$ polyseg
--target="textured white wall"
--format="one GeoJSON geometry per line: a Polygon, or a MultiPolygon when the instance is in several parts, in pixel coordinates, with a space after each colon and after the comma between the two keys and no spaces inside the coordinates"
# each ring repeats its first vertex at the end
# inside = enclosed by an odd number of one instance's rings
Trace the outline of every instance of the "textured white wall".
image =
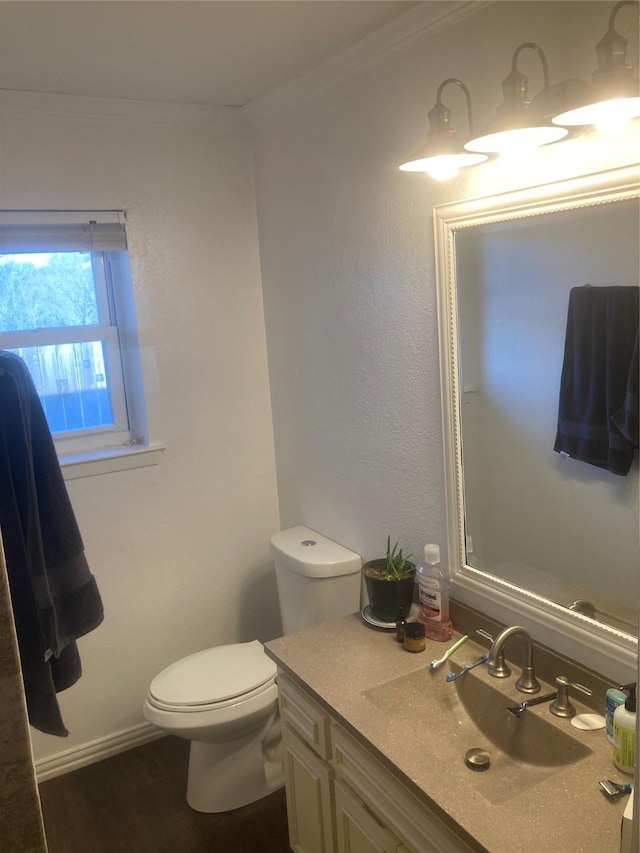
{"type": "MultiPolygon", "coordinates": [[[[603,169],[635,160],[634,146],[595,137],[576,139],[517,162],[496,161],[467,172],[448,184],[437,184],[425,176],[398,172],[398,164],[420,145],[428,129],[427,113],[434,103],[437,86],[446,77],[460,77],[471,89],[477,129],[493,116],[514,49],[525,40],[539,43],[547,53],[553,82],[572,76],[588,77],[595,65],[595,44],[606,29],[611,4],[510,2],[494,4],[434,36],[419,36],[323,87],[306,99],[276,105],[271,116],[261,114],[256,133],[256,190],[282,526],[305,522],[369,558],[380,555],[388,532],[417,556],[427,540],[445,545],[444,490],[432,224],[433,205],[603,169]]],[[[465,132],[464,100],[456,88],[444,94],[456,127],[465,132]]],[[[530,76],[532,94],[543,86],[539,61],[525,52],[519,67],[530,76]]]]}
{"type": "Polygon", "coordinates": [[[84,668],[82,680],[60,696],[63,717],[72,735],[66,741],[34,733],[35,756],[40,758],[142,722],[142,703],[150,680],[164,666],[186,654],[218,643],[279,636],[280,626],[274,574],[268,550],[270,535],[279,528],[251,162],[246,131],[232,112],[218,112],[60,98],[16,97],[6,97],[2,120],[1,205],[8,208],[126,208],[129,218],[128,233],[140,340],[145,356],[145,377],[151,438],[168,445],[159,466],[75,480],[68,485],[91,566],[103,595],[106,615],[102,626],[79,642],[84,668]]]}

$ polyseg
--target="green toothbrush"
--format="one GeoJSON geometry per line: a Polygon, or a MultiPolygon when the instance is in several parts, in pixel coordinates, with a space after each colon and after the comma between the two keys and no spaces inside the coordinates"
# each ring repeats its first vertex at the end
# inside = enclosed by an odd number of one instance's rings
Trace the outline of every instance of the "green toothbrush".
{"type": "Polygon", "coordinates": [[[465,635],[459,639],[454,645],[450,647],[440,659],[435,659],[430,662],[429,666],[430,670],[434,670],[440,666],[460,647],[469,639],[468,635],[465,635]]]}

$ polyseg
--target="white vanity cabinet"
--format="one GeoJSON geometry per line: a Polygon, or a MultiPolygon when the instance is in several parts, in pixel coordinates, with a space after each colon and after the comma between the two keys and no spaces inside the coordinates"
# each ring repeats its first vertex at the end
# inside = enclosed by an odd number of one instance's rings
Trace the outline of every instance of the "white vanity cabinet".
{"type": "Polygon", "coordinates": [[[324,710],[286,677],[279,673],[278,678],[279,702],[282,724],[284,765],[289,837],[291,849],[296,853],[335,853],[335,837],[334,772],[328,760],[330,756],[330,719],[324,710]]]}
{"type": "Polygon", "coordinates": [[[366,805],[364,801],[357,797],[350,788],[339,780],[334,782],[336,813],[336,824],[338,853],[410,853],[407,849],[394,834],[378,822],[366,805]]]}
{"type": "Polygon", "coordinates": [[[278,682],[283,729],[286,789],[290,844],[294,853],[469,853],[472,849],[418,799],[387,769],[302,689],[284,674],[279,673],[278,682]]]}

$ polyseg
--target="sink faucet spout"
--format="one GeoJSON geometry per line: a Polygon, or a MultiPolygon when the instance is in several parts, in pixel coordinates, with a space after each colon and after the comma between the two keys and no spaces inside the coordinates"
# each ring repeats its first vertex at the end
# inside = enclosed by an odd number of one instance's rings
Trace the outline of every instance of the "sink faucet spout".
{"type": "Polygon", "coordinates": [[[534,674],[533,659],[533,645],[531,637],[527,629],[521,626],[511,626],[504,629],[494,640],[489,654],[488,665],[488,673],[494,677],[503,678],[510,676],[511,671],[504,659],[504,649],[508,641],[515,636],[521,637],[525,645],[525,663],[520,676],[516,683],[516,688],[521,692],[531,694],[540,692],[541,687],[534,674]]]}

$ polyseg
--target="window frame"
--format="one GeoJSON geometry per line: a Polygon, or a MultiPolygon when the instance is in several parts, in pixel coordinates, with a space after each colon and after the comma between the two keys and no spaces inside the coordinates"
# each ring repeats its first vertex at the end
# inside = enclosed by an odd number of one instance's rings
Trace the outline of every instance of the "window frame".
{"type": "Polygon", "coordinates": [[[24,254],[32,252],[90,252],[98,313],[98,324],[0,332],[0,349],[99,341],[103,347],[108,389],[114,423],[76,430],[51,432],[66,479],[126,468],[157,464],[158,454],[151,452],[164,449],[161,444],[151,445],[148,436],[140,351],[138,340],[125,229],[126,215],[125,211],[0,211],[0,254],[24,254]],[[96,224],[120,225],[107,233],[106,243],[98,239],[95,248],[93,244],[96,224]],[[60,234],[65,242],[63,246],[57,248],[55,241],[60,234]],[[18,234],[17,248],[13,248],[13,232],[18,234]],[[84,244],[76,245],[77,240],[85,240],[84,244]],[[38,238],[30,242],[32,233],[38,238]]]}

